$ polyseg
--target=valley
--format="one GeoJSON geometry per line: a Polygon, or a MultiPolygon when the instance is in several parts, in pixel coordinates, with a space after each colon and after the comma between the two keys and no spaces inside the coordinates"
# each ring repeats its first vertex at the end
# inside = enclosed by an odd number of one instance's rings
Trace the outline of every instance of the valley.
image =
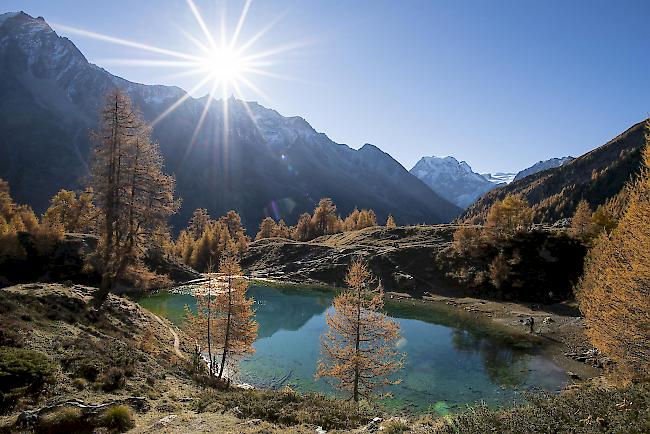
{"type": "MultiPolygon", "coordinates": [[[[324,22],[337,39],[356,12],[355,31],[333,51],[308,60],[302,39],[270,49],[263,40],[280,19],[249,33],[244,27],[252,2],[243,3],[238,20],[229,29],[227,11],[189,0],[183,13],[178,4],[133,4],[128,16],[111,3],[81,15],[72,7],[65,16],[96,20],[100,9],[108,24],[129,34],[137,8],[148,11],[137,28],[153,40],[140,42],[54,22],[32,13],[0,11],[0,433],[422,433],[650,433],[650,234],[650,119],[638,122],[603,144],[637,114],[616,107],[620,94],[600,83],[596,91],[553,93],[578,70],[582,87],[591,83],[572,62],[591,66],[587,53],[569,56],[563,43],[552,44],[563,65],[514,73],[521,52],[536,54],[534,37],[523,31],[527,45],[503,57],[496,46],[473,51],[484,40],[518,42],[520,38],[489,36],[526,21],[493,16],[510,24],[474,28],[478,37],[449,44],[470,31],[462,24],[453,38],[445,26],[403,24],[397,18],[409,7],[386,4],[361,14],[368,24],[360,36],[358,4],[330,16],[316,2],[294,5],[299,10],[317,9],[317,22],[293,23],[316,37],[324,22]],[[271,72],[281,54],[290,57],[294,68],[327,81],[308,84],[271,72]],[[98,66],[113,62],[119,72],[147,66],[152,74],[141,83],[98,66]],[[598,95],[617,116],[604,116],[576,95],[598,95]],[[290,81],[271,88],[277,106],[255,85],[270,79],[290,81]],[[386,15],[395,18],[396,34],[382,44],[386,15]],[[196,25],[200,38],[163,15],[196,25]],[[364,137],[357,148],[329,138],[364,137]],[[177,71],[155,85],[157,74],[170,66],[177,71]],[[424,66],[393,74],[414,58],[424,66]],[[390,50],[391,63],[372,68],[390,50]],[[550,71],[564,70],[562,80],[551,81],[550,71]],[[180,88],[192,76],[200,76],[193,87],[180,88]],[[111,52],[135,58],[107,59],[111,52]],[[313,126],[326,126],[330,137],[313,126]],[[431,28],[448,36],[439,40],[431,28]]],[[[452,21],[457,12],[432,13],[427,15],[452,21]]],[[[579,12],[586,23],[592,9],[579,12]]],[[[266,14],[278,5],[261,5],[266,14]]]]}

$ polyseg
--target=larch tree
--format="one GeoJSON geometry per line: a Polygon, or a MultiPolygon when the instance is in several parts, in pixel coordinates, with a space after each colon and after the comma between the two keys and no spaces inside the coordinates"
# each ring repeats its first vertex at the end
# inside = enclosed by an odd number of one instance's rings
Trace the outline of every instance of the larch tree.
{"type": "Polygon", "coordinates": [[[102,305],[116,279],[122,278],[128,268],[137,266],[153,233],[166,225],[167,218],[178,209],[179,203],[173,196],[175,181],[173,177],[162,173],[163,162],[158,145],[150,140],[151,129],[143,120],[141,114],[133,107],[130,98],[117,88],[108,94],[101,112],[100,129],[92,135],[96,144],[91,165],[91,185],[94,191],[97,205],[101,211],[100,242],[99,248],[102,270],[102,280],[100,288],[95,294],[95,305],[102,305]]]}
{"type": "Polygon", "coordinates": [[[647,229],[650,218],[650,136],[646,135],[646,146],[644,152],[644,166],[638,178],[630,186],[627,207],[617,225],[610,233],[602,232],[587,257],[583,276],[578,286],[577,297],[587,324],[587,333],[594,346],[615,360],[628,378],[648,378],[650,373],[650,234],[647,229]]]}
{"type": "Polygon", "coordinates": [[[321,338],[321,358],[318,364],[316,378],[329,377],[335,387],[350,394],[350,398],[358,403],[361,398],[370,399],[377,389],[400,382],[393,375],[400,370],[403,365],[404,355],[397,350],[397,343],[400,338],[399,325],[383,313],[384,295],[381,285],[370,290],[370,272],[361,260],[355,260],[350,266],[345,279],[348,289],[334,299],[332,312],[326,315],[328,330],[321,338]]]}
{"type": "Polygon", "coordinates": [[[358,224],[360,213],[360,212],[356,206],[353,211],[345,218],[344,223],[344,230],[349,231],[355,230],[358,228],[358,224]]]}
{"type": "Polygon", "coordinates": [[[195,240],[200,238],[212,220],[206,208],[200,208],[195,210],[190,220],[188,230],[195,240]]]}
{"type": "Polygon", "coordinates": [[[389,228],[393,228],[397,227],[395,220],[392,215],[393,214],[389,214],[387,219],[386,222],[385,227],[389,228]]]}
{"type": "Polygon", "coordinates": [[[511,238],[519,232],[527,230],[532,223],[532,210],[525,198],[521,195],[514,195],[508,194],[503,200],[495,202],[491,207],[488,212],[485,225],[485,229],[488,236],[492,241],[496,241],[511,238]]]}
{"type": "Polygon", "coordinates": [[[51,199],[50,204],[42,219],[52,225],[60,224],[66,232],[93,232],[95,228],[95,222],[97,218],[97,211],[94,206],[93,201],[94,194],[92,188],[88,188],[78,194],[75,192],[62,189],[51,199]]]}
{"type": "Polygon", "coordinates": [[[589,241],[595,234],[596,228],[592,216],[592,211],[587,201],[583,199],[579,202],[571,222],[570,234],[575,238],[585,242],[589,241]]]}
{"type": "Polygon", "coordinates": [[[255,238],[257,240],[266,238],[270,238],[275,236],[276,228],[276,224],[272,217],[265,217],[261,222],[259,226],[259,230],[255,238]]]}
{"type": "Polygon", "coordinates": [[[337,232],[338,217],[336,213],[336,206],[330,198],[322,198],[314,210],[312,218],[312,228],[316,237],[337,232]]]}
{"type": "Polygon", "coordinates": [[[292,232],[292,238],[299,241],[306,241],[312,238],[312,232],[313,234],[312,225],[312,219],[310,213],[304,213],[299,216],[298,222],[292,232]]]}
{"type": "Polygon", "coordinates": [[[254,312],[252,308],[254,300],[246,297],[247,283],[241,276],[242,272],[235,252],[227,252],[219,268],[220,273],[226,276],[227,282],[226,288],[216,293],[214,308],[218,319],[215,326],[216,334],[217,349],[220,353],[220,360],[218,378],[223,378],[226,366],[229,366],[233,371],[240,358],[254,353],[253,344],[257,336],[258,325],[254,318],[254,312]]]}
{"type": "Polygon", "coordinates": [[[283,219],[280,219],[275,228],[273,237],[283,238],[287,239],[290,238],[290,231],[288,227],[283,219]]]}
{"type": "MultiPolygon", "coordinates": [[[[214,294],[212,277],[210,276],[201,286],[201,291],[195,294],[195,298],[197,303],[197,311],[195,315],[188,306],[185,306],[185,317],[184,330],[195,341],[195,369],[199,369],[202,351],[206,348],[209,362],[208,367],[208,371],[211,377],[216,374],[216,358],[213,351],[216,339],[215,328],[217,324],[218,316],[218,310],[214,308],[214,294]]],[[[213,269],[211,261],[208,265],[208,273],[212,273],[213,269]]]]}

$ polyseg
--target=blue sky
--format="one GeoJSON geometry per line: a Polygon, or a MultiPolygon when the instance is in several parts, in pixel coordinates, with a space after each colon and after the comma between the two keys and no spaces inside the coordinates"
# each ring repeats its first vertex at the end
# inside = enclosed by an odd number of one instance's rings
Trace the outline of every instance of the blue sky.
{"type": "MultiPolygon", "coordinates": [[[[649,1],[490,0],[464,1],[341,1],[259,0],[253,2],[239,41],[244,41],[276,18],[280,18],[273,28],[252,46],[252,51],[262,51],[287,44],[304,43],[301,47],[273,56],[266,70],[292,79],[248,76],[266,97],[244,89],[244,99],[255,100],[286,115],[300,115],[335,141],[357,148],[371,142],[392,155],[408,169],[423,155],[452,155],[480,171],[516,171],[548,157],[581,154],[604,143],[650,113],[649,1]]],[[[42,16],[63,36],[68,36],[91,61],[118,75],[136,82],[177,85],[189,91],[198,77],[172,77],[179,70],[118,64],[114,58],[160,59],[155,55],[57,29],[59,24],[185,52],[196,51],[180,29],[202,39],[201,31],[184,0],[134,2],[122,0],[106,2],[62,0],[2,0],[2,11],[23,10],[34,16],[42,16]]],[[[224,2],[195,1],[215,35],[219,33],[219,15],[224,2]]],[[[225,3],[229,32],[234,28],[244,2],[232,1],[225,3]]]]}

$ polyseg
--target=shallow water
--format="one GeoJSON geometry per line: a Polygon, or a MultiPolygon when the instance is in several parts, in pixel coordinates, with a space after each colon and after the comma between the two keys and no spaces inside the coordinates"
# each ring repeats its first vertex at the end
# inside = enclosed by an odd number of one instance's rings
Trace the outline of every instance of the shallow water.
{"type": "MultiPolygon", "coordinates": [[[[417,302],[389,302],[386,307],[388,314],[399,322],[403,338],[398,345],[407,355],[404,368],[400,374],[402,382],[386,389],[392,396],[383,400],[384,405],[392,409],[413,412],[435,411],[439,414],[456,411],[470,404],[482,401],[491,406],[506,406],[522,400],[525,391],[542,389],[553,392],[563,388],[567,381],[564,371],[529,342],[509,335],[455,310],[427,305],[417,302]]],[[[255,355],[243,361],[240,370],[240,381],[267,388],[288,385],[298,390],[336,393],[324,380],[313,380],[320,349],[320,335],[325,331],[325,311],[330,308],[333,294],[329,292],[297,289],[285,289],[251,286],[248,291],[255,300],[256,318],[259,324],[259,336],[254,345],[256,351],[255,355]]],[[[143,306],[181,326],[184,306],[194,307],[194,298],[189,294],[161,293],[140,300],[143,306]]]]}

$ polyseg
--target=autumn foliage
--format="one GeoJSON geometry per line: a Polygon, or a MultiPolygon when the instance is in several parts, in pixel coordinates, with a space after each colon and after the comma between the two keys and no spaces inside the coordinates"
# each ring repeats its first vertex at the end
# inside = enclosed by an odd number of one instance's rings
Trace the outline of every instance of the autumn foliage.
{"type": "Polygon", "coordinates": [[[356,260],[350,265],[346,278],[348,289],[333,300],[333,313],[327,313],[326,320],[329,329],[322,338],[321,356],[316,376],[329,378],[338,389],[348,393],[355,402],[359,402],[360,398],[370,399],[375,391],[385,386],[398,383],[394,375],[403,366],[403,355],[395,348],[400,337],[399,325],[382,313],[384,292],[380,286],[370,290],[371,279],[370,273],[362,261],[356,260]]]}
{"type": "Polygon", "coordinates": [[[99,305],[110,291],[114,281],[123,277],[130,268],[140,266],[140,260],[148,248],[153,234],[166,229],[167,218],[179,208],[180,204],[174,197],[175,178],[162,172],[163,163],[158,144],[151,140],[151,127],[147,125],[127,95],[116,89],[108,94],[101,110],[100,129],[92,135],[96,145],[92,159],[91,184],[95,195],[96,205],[100,210],[100,250],[102,278],[101,290],[96,293],[96,301],[99,305]]]}
{"type": "Polygon", "coordinates": [[[202,352],[207,351],[209,361],[209,373],[220,379],[227,377],[231,378],[236,369],[238,362],[243,356],[253,354],[255,350],[252,346],[257,336],[258,325],[254,320],[253,299],[246,297],[247,282],[241,276],[241,270],[235,252],[227,252],[222,260],[219,271],[226,281],[225,287],[213,288],[211,279],[206,282],[201,293],[196,294],[197,304],[197,310],[196,315],[186,307],[186,319],[185,330],[195,341],[196,352],[195,356],[198,360],[202,352]]]}
{"type": "MultiPolygon", "coordinates": [[[[650,221],[650,147],[646,146],[644,153],[644,168],[638,178],[630,187],[627,208],[617,225],[609,234],[603,232],[588,255],[586,262],[584,275],[580,282],[577,294],[581,309],[587,322],[588,334],[593,344],[599,349],[617,361],[625,373],[631,377],[648,377],[650,373],[650,235],[647,228],[650,221]]],[[[646,137],[646,143],[650,143],[650,137],[646,137]]]]}
{"type": "Polygon", "coordinates": [[[225,252],[234,252],[237,256],[241,256],[247,250],[250,239],[245,233],[240,217],[236,212],[231,210],[225,215],[215,220],[208,213],[206,209],[196,209],[190,221],[188,229],[182,230],[173,246],[173,251],[187,264],[199,271],[207,271],[210,263],[219,265],[224,257],[225,252]]]}
{"type": "MultiPolygon", "coordinates": [[[[360,210],[356,208],[344,219],[338,215],[336,206],[331,198],[322,198],[314,209],[312,214],[306,212],[300,215],[295,226],[288,227],[282,219],[276,223],[274,219],[270,217],[265,218],[260,224],[255,240],[274,237],[283,238],[291,238],[298,241],[308,241],[323,236],[348,231],[352,231],[377,226],[377,218],[375,212],[369,208],[360,210]]],[[[386,227],[396,227],[394,218],[389,216],[386,223],[386,227]]]]}

